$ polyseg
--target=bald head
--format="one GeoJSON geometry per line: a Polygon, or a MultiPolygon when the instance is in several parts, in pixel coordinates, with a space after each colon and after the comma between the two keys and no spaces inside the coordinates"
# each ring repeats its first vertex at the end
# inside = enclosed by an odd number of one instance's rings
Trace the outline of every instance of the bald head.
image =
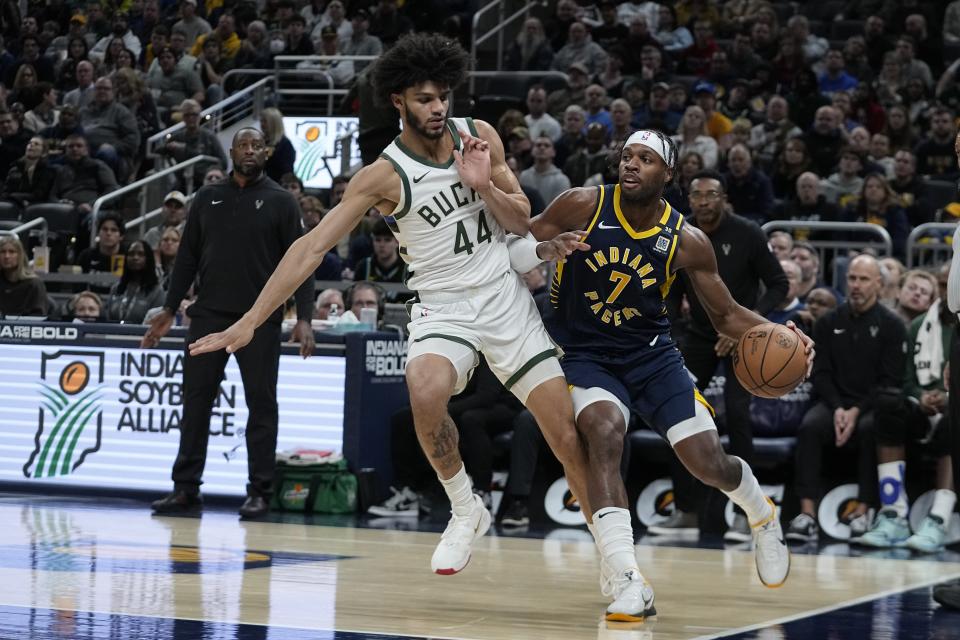
{"type": "Polygon", "coordinates": [[[883,280],[881,276],[881,266],[876,257],[868,254],[860,254],[850,261],[847,276],[847,287],[849,303],[855,313],[861,314],[867,311],[875,305],[883,285],[883,280]]]}

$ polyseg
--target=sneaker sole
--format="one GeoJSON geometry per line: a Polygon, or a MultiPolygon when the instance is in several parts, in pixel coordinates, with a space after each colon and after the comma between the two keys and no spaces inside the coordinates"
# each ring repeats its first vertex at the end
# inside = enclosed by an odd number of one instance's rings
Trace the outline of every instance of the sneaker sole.
{"type": "MultiPolygon", "coordinates": [[[[484,508],[484,512],[482,515],[474,536],[473,542],[485,535],[489,529],[491,524],[491,516],[488,510],[484,508]]],[[[458,568],[445,568],[433,570],[438,575],[453,575],[462,571],[467,567],[472,557],[472,551],[462,566],[458,568]]]]}
{"type": "Polygon", "coordinates": [[[752,534],[747,533],[735,532],[729,532],[725,533],[723,539],[728,542],[750,542],[752,539],[752,534]]]}
{"type": "Polygon", "coordinates": [[[380,509],[376,507],[370,507],[367,511],[368,514],[384,517],[419,517],[419,510],[395,511],[387,509],[380,509]]]}
{"type": "Polygon", "coordinates": [[[647,533],[653,535],[684,535],[691,536],[699,534],[699,528],[662,528],[655,525],[647,528],[647,533]]]}
{"type": "Polygon", "coordinates": [[[784,535],[786,541],[806,543],[811,542],[817,542],[819,537],[815,536],[806,536],[802,534],[788,533],[784,535]]]}
{"type": "Polygon", "coordinates": [[[605,620],[612,622],[641,622],[650,617],[657,615],[655,605],[638,614],[614,613],[607,612],[605,615],[605,620]]]}
{"type": "Polygon", "coordinates": [[[776,589],[782,587],[786,582],[789,576],[791,568],[792,562],[792,556],[788,554],[788,564],[787,571],[783,579],[779,583],[773,584],[765,582],[758,572],[758,576],[762,584],[766,587],[770,589],[776,589]]]}

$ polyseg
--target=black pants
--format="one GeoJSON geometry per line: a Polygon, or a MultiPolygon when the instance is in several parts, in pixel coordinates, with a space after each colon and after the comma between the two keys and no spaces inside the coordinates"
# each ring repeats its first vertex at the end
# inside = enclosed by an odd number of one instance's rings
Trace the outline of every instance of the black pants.
{"type": "Polygon", "coordinates": [[[460,450],[465,466],[470,472],[475,489],[485,491],[491,491],[494,450],[492,438],[513,428],[513,419],[520,412],[515,406],[501,403],[497,403],[487,408],[468,410],[462,413],[458,422],[460,441],[460,450]]]}
{"type": "Polygon", "coordinates": [[[954,330],[956,331],[949,356],[950,368],[949,393],[951,398],[957,400],[949,402],[948,413],[950,433],[950,451],[954,468],[953,476],[955,486],[960,485],[960,324],[954,330]]]}
{"type": "MultiPolygon", "coordinates": [[[[740,457],[748,463],[752,465],[754,453],[750,417],[750,395],[739,383],[734,375],[730,357],[722,358],[718,357],[714,349],[716,340],[688,334],[683,345],[682,352],[686,366],[697,379],[697,387],[702,393],[709,384],[720,361],[724,361],[726,369],[726,381],[724,389],[726,432],[729,438],[729,452],[740,457]]],[[[677,510],[688,512],[698,511],[705,496],[705,487],[689,473],[680,461],[674,456],[671,462],[671,473],[677,510]]]]}
{"type": "MultiPolygon", "coordinates": [[[[240,370],[248,412],[245,436],[248,461],[248,494],[268,498],[272,494],[278,427],[277,384],[280,350],[280,325],[273,323],[266,323],[257,329],[250,343],[235,354],[240,370]]],[[[229,355],[223,350],[212,353],[184,357],[184,395],[180,445],[172,476],[176,490],[198,492],[207,456],[211,412],[217,396],[229,355]]],[[[192,317],[187,344],[209,334],[227,329],[237,318],[211,317],[192,317]]]]}
{"type": "MultiPolygon", "coordinates": [[[[817,402],[804,416],[797,437],[795,472],[795,489],[798,497],[818,501],[822,496],[821,478],[823,452],[825,447],[835,447],[835,431],[833,419],[833,412],[825,403],[817,402]]],[[[874,506],[879,504],[876,441],[873,412],[867,412],[859,417],[853,435],[843,447],[848,448],[852,447],[858,449],[858,470],[859,500],[874,506]]]]}
{"type": "Polygon", "coordinates": [[[422,450],[417,437],[411,407],[405,407],[395,412],[391,417],[391,438],[390,442],[393,467],[394,484],[397,488],[408,487],[415,491],[422,491],[432,482],[436,482],[436,475],[422,450]]]}

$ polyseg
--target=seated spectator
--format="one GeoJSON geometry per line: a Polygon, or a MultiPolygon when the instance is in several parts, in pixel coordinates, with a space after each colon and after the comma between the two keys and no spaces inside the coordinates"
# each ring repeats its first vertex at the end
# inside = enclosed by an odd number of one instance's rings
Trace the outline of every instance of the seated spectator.
{"type": "Polygon", "coordinates": [[[689,195],[689,186],[695,175],[705,169],[703,158],[696,151],[690,151],[681,156],[678,165],[677,176],[669,187],[665,190],[664,195],[665,200],[670,203],[672,207],[679,211],[690,212],[689,195]]]}
{"type": "Polygon", "coordinates": [[[124,254],[123,263],[123,271],[120,281],[111,288],[106,304],[106,319],[111,322],[126,324],[142,324],[147,311],[163,305],[166,294],[160,286],[152,247],[141,240],[131,242],[124,254]]]}
{"type": "Polygon", "coordinates": [[[531,166],[533,161],[532,156],[533,143],[530,136],[529,131],[525,126],[517,126],[511,130],[506,139],[508,152],[516,161],[521,168],[521,170],[525,170],[531,166]]]}
{"type": "Polygon", "coordinates": [[[807,150],[806,144],[802,138],[792,138],[786,142],[782,152],[774,161],[771,180],[774,196],[784,201],[796,198],[796,188],[797,180],[802,174],[811,172],[812,162],[807,150]]]}
{"type": "Polygon", "coordinates": [[[821,278],[820,267],[820,255],[814,247],[805,241],[796,241],[790,257],[801,268],[801,279],[797,294],[798,298],[805,302],[808,295],[813,289],[828,287],[821,278]]]}
{"type": "MultiPolygon", "coordinates": [[[[827,201],[825,196],[821,193],[821,181],[813,172],[806,172],[797,177],[795,192],[793,196],[781,202],[774,210],[774,218],[778,220],[825,222],[837,222],[840,218],[840,209],[834,204],[827,201]]],[[[826,237],[831,234],[824,232],[810,232],[810,229],[794,229],[794,237],[801,240],[806,240],[812,237],[826,237]]]]}
{"type": "MultiPolygon", "coordinates": [[[[593,123],[587,127],[586,144],[567,159],[563,166],[563,173],[568,177],[570,185],[576,187],[582,186],[589,177],[603,172],[609,160],[609,150],[606,145],[607,135],[606,130],[601,123],[593,123]]],[[[543,201],[550,202],[545,197],[543,201]]],[[[533,188],[528,183],[528,187],[533,188]]]]}
{"type": "Polygon", "coordinates": [[[890,51],[884,55],[881,69],[874,82],[878,98],[885,104],[891,104],[899,101],[899,93],[906,83],[908,76],[896,52],[890,51]]]}
{"type": "Polygon", "coordinates": [[[608,51],[607,61],[603,70],[592,78],[593,83],[602,86],[607,93],[612,98],[617,98],[621,96],[626,79],[622,73],[623,61],[623,56],[622,52],[618,47],[608,51]]]}
{"type": "Polygon", "coordinates": [[[524,117],[525,122],[532,138],[545,135],[555,142],[560,138],[562,131],[560,123],[546,111],[547,95],[543,86],[538,84],[530,87],[527,93],[526,104],[528,112],[524,117]]]}
{"type": "Polygon", "coordinates": [[[115,38],[121,40],[124,47],[132,51],[135,56],[139,57],[142,49],[142,45],[138,37],[130,30],[126,13],[120,12],[115,14],[112,23],[111,33],[103,37],[91,48],[90,55],[93,60],[103,60],[110,42],[115,38]]]}
{"type": "Polygon", "coordinates": [[[893,246],[893,255],[902,259],[904,255],[906,242],[910,229],[905,213],[899,202],[899,198],[882,176],[878,174],[869,174],[864,179],[860,194],[855,203],[848,207],[844,215],[844,220],[851,222],[869,222],[884,227],[890,235],[893,246]]]}
{"type": "Polygon", "coordinates": [[[42,54],[42,46],[36,35],[27,34],[20,37],[20,45],[21,51],[20,55],[7,69],[4,84],[18,88],[15,81],[22,67],[29,67],[33,73],[33,82],[44,81],[51,82],[55,81],[53,64],[42,54]]]}
{"type": "Polygon", "coordinates": [[[607,54],[601,47],[590,38],[586,25],[578,21],[569,26],[567,42],[556,54],[552,62],[552,68],[561,71],[567,69],[574,63],[579,63],[583,64],[589,77],[601,72],[605,68],[607,54]]]}
{"type": "MultiPolygon", "coordinates": [[[[680,67],[684,74],[704,77],[708,73],[710,62],[714,54],[719,48],[714,38],[712,25],[708,21],[700,20],[693,23],[693,44],[683,51],[680,61],[680,67]]],[[[680,24],[689,24],[681,20],[680,24]]]]}
{"type": "MultiPolygon", "coordinates": [[[[272,63],[272,58],[269,39],[266,24],[260,20],[253,20],[246,26],[246,37],[242,38],[240,48],[234,59],[235,68],[267,69],[272,63]]],[[[335,35],[337,30],[331,26],[335,35]]],[[[339,11],[343,11],[342,4],[339,11]]],[[[336,5],[340,3],[335,0],[336,5]]]]}
{"type": "MultiPolygon", "coordinates": [[[[904,20],[904,34],[912,37],[915,45],[915,57],[927,64],[933,72],[942,69],[944,59],[941,38],[932,37],[927,28],[928,17],[920,13],[918,3],[909,8],[905,5],[901,6],[902,10],[909,13],[904,20]]],[[[938,20],[942,15],[937,15],[938,20]]]]}
{"type": "Polygon", "coordinates": [[[94,156],[111,167],[121,181],[132,172],[138,161],[137,154],[140,147],[141,136],[135,117],[127,108],[115,100],[114,86],[111,77],[102,77],[95,82],[95,101],[80,111],[80,121],[84,128],[84,132],[94,156]]]}
{"type": "Polygon", "coordinates": [[[891,150],[895,152],[901,149],[905,149],[912,152],[917,142],[917,138],[914,130],[909,121],[906,109],[901,105],[895,104],[888,107],[886,111],[886,124],[882,132],[887,136],[890,142],[891,150]]]}
{"type": "Polygon", "coordinates": [[[615,151],[619,149],[634,131],[631,125],[632,111],[628,102],[622,98],[618,98],[613,101],[610,106],[611,121],[612,125],[609,131],[610,139],[608,146],[611,150],[615,151]]]}
{"type": "Polygon", "coordinates": [[[737,144],[730,149],[727,159],[728,171],[725,175],[729,202],[732,206],[734,212],[761,224],[769,220],[773,209],[773,193],[770,179],[753,167],[752,160],[749,149],[744,144],[737,144]]]}
{"type": "Polygon", "coordinates": [[[777,34],[772,30],[770,25],[756,20],[750,29],[751,44],[753,49],[761,59],[772,61],[778,56],[778,43],[777,34]]]}
{"type": "Polygon", "coordinates": [[[226,13],[222,13],[219,18],[215,29],[208,33],[200,36],[195,40],[189,54],[199,57],[207,53],[205,45],[207,41],[216,40],[220,43],[220,52],[221,56],[232,63],[240,48],[241,41],[236,31],[236,24],[233,15],[226,13]]]}
{"type": "Polygon", "coordinates": [[[77,87],[77,76],[76,72],[78,64],[83,61],[89,61],[88,54],[89,48],[84,37],[71,37],[66,52],[66,57],[57,64],[54,85],[61,93],[69,92],[77,87]]]}
{"type": "Polygon", "coordinates": [[[203,101],[205,94],[202,82],[198,74],[191,69],[187,70],[177,66],[176,55],[170,47],[163,47],[157,57],[160,71],[148,75],[146,83],[150,90],[158,96],[157,103],[167,122],[171,122],[170,113],[186,99],[191,99],[199,103],[203,101]]]}
{"type": "Polygon", "coordinates": [[[520,181],[522,185],[536,189],[547,203],[552,202],[556,196],[570,188],[571,184],[569,179],[554,163],[556,152],[552,140],[544,135],[534,141],[532,152],[533,165],[521,173],[520,181]]]}
{"type": "Polygon", "coordinates": [[[900,94],[902,103],[907,109],[910,122],[920,130],[928,130],[933,105],[929,97],[929,91],[920,78],[910,77],[900,94]]]}
{"type": "Polygon", "coordinates": [[[94,65],[85,59],[76,64],[76,86],[65,94],[63,98],[63,102],[64,106],[71,105],[75,107],[79,110],[89,105],[94,101],[95,93],[94,84],[95,76],[94,65]]]}
{"type": "Polygon", "coordinates": [[[226,174],[221,166],[212,166],[206,170],[206,171],[203,175],[203,185],[218,184],[224,182],[226,179],[226,174]]]}
{"type": "Polygon", "coordinates": [[[654,128],[669,133],[675,132],[682,118],[682,113],[670,109],[669,92],[669,84],[662,82],[658,82],[651,87],[648,101],[634,110],[631,125],[636,129],[654,128]]]}
{"type": "Polygon", "coordinates": [[[880,260],[882,277],[884,286],[880,295],[880,301],[892,310],[895,309],[898,303],[900,294],[900,284],[903,277],[907,270],[904,264],[897,259],[892,257],[885,257],[880,260]]]}
{"type": "Polygon", "coordinates": [[[0,240],[0,316],[47,316],[47,294],[43,281],[34,275],[29,267],[25,249],[16,235],[1,235],[0,240]]]}
{"type": "MultiPolygon", "coordinates": [[[[760,115],[755,109],[758,104],[762,105],[762,100],[751,100],[748,81],[741,78],[733,78],[726,84],[727,92],[719,107],[719,112],[733,122],[740,120],[748,120],[751,130],[760,115]]],[[[786,114],[786,105],[784,101],[784,117],[786,114]]]]}
{"type": "Polygon", "coordinates": [[[691,151],[699,154],[703,160],[706,169],[715,169],[718,159],[718,145],[715,139],[707,134],[706,125],[706,119],[703,109],[695,104],[687,108],[679,125],[677,135],[672,136],[673,141],[677,144],[678,154],[681,158],[691,151]]]}
{"type": "Polygon", "coordinates": [[[608,53],[629,37],[629,31],[625,24],[618,21],[617,4],[611,0],[604,0],[599,3],[600,24],[591,26],[591,38],[608,53]]]}
{"type": "Polygon", "coordinates": [[[949,522],[953,514],[956,496],[952,474],[947,422],[949,400],[944,375],[955,334],[956,316],[946,308],[947,265],[939,274],[941,296],[926,313],[917,316],[909,325],[908,343],[905,347],[906,359],[905,380],[894,411],[877,417],[877,476],[882,497],[882,506],[871,529],[853,543],[871,547],[886,548],[903,546],[926,554],[942,551],[949,522]],[[908,506],[905,481],[908,447],[910,441],[922,443],[922,452],[936,458],[935,495],[931,508],[913,536],[907,520],[908,506]]]}
{"type": "MultiPolygon", "coordinates": [[[[575,105],[569,105],[563,115],[563,130],[559,139],[555,145],[557,155],[556,162],[562,164],[578,150],[586,145],[585,133],[586,129],[586,114],[582,107],[575,105]]],[[[527,167],[517,159],[523,170],[527,167]]]]}
{"type": "MultiPolygon", "coordinates": [[[[150,32],[149,42],[142,50],[139,55],[135,55],[136,68],[147,72],[156,60],[160,51],[169,46],[169,40],[170,30],[164,25],[156,25],[150,32]]],[[[113,41],[108,48],[108,55],[105,59],[104,67],[108,67],[107,62],[109,55],[113,50],[113,41]]],[[[114,56],[114,60],[119,64],[119,53],[124,49],[118,49],[114,56]]],[[[108,72],[114,71],[117,67],[107,68],[108,72]]],[[[143,41],[147,40],[145,37],[143,41]]]]}
{"type": "Polygon", "coordinates": [[[161,288],[165,290],[169,289],[169,283],[171,278],[176,257],[182,237],[182,230],[176,226],[167,226],[162,228],[160,235],[160,239],[155,252],[159,279],[161,288]]]}
{"type": "Polygon", "coordinates": [[[957,174],[957,162],[954,142],[956,135],[956,126],[953,112],[943,106],[934,111],[931,123],[931,128],[929,137],[918,144],[914,152],[917,160],[917,173],[939,180],[953,180],[957,174]]]}
{"type": "Polygon", "coordinates": [[[845,92],[852,90],[858,85],[858,80],[845,71],[845,62],[843,54],[839,49],[832,49],[826,53],[825,62],[825,70],[820,76],[818,81],[821,94],[829,97],[838,91],[845,92]]]}
{"type": "Polygon", "coordinates": [[[57,91],[51,83],[41,82],[36,86],[36,92],[41,98],[39,103],[25,113],[23,125],[24,129],[37,133],[45,128],[56,125],[59,117],[59,111],[57,107],[57,91]]]}
{"type": "Polygon", "coordinates": [[[141,142],[136,157],[141,158],[145,156],[146,140],[161,130],[161,122],[159,112],[150,92],[139,74],[132,69],[122,68],[114,72],[113,77],[117,101],[129,110],[135,117],[141,136],[141,142]]]}
{"type": "MultiPolygon", "coordinates": [[[[288,173],[281,176],[280,185],[294,196],[301,205],[303,207],[302,199],[305,197],[303,181],[293,173],[288,173]]],[[[304,214],[304,222],[306,226],[306,218],[304,214]]],[[[317,225],[314,223],[310,228],[317,225]]],[[[314,199],[319,203],[319,201],[315,197],[314,199]]],[[[317,213],[323,213],[322,210],[317,213]]]]}
{"type": "Polygon", "coordinates": [[[814,171],[822,177],[829,176],[837,163],[840,150],[843,145],[844,139],[839,113],[833,106],[824,106],[817,109],[813,125],[804,136],[804,141],[811,156],[814,171]]]}
{"type": "Polygon", "coordinates": [[[547,70],[551,68],[554,52],[544,34],[543,25],[537,17],[528,17],[524,22],[523,27],[505,54],[505,62],[506,70],[513,71],[526,71],[547,70]]]}
{"type": "Polygon", "coordinates": [[[830,106],[830,100],[819,93],[818,77],[811,69],[801,69],[796,75],[787,95],[790,120],[797,124],[804,131],[809,130],[815,119],[815,115],[821,107],[830,106]]]}
{"type": "Polygon", "coordinates": [[[885,134],[877,133],[870,136],[868,162],[875,164],[881,169],[883,174],[887,179],[892,181],[896,177],[895,168],[895,159],[891,154],[889,140],[885,134]]]}
{"type": "Polygon", "coordinates": [[[346,17],[346,10],[343,2],[339,0],[332,0],[327,6],[324,12],[318,21],[314,26],[311,33],[311,39],[315,41],[320,39],[322,29],[326,27],[332,27],[337,33],[338,39],[347,39],[351,37],[352,33],[352,23],[346,17]]]}
{"type": "Polygon", "coordinates": [[[81,267],[83,273],[98,272],[110,272],[120,275],[124,268],[123,239],[125,226],[121,217],[114,213],[106,213],[99,217],[97,225],[97,236],[95,246],[86,248],[78,255],[76,263],[81,267]]]}
{"type": "Polygon", "coordinates": [[[805,308],[804,304],[797,296],[801,279],[800,267],[793,261],[788,259],[778,261],[789,283],[789,287],[786,297],[771,311],[767,313],[766,317],[769,321],[784,324],[790,319],[800,324],[804,331],[810,330],[810,326],[803,322],[797,314],[805,308]]]}
{"type": "Polygon", "coordinates": [[[858,196],[863,186],[863,179],[861,175],[864,168],[862,155],[850,147],[845,147],[839,154],[838,171],[821,182],[821,189],[827,201],[840,206],[846,206],[858,196]]]}
{"type": "MultiPolygon", "coordinates": [[[[191,72],[194,72],[197,64],[197,57],[187,52],[188,44],[192,46],[192,41],[188,42],[188,37],[185,31],[175,27],[171,32],[169,43],[169,47],[174,54],[176,61],[176,68],[191,72]]],[[[159,58],[155,57],[148,67],[147,72],[148,76],[161,73],[159,58]]],[[[162,50],[162,47],[156,50],[158,52],[162,50]]]]}
{"type": "Polygon", "coordinates": [[[328,320],[331,313],[338,315],[344,311],[345,307],[342,292],[337,289],[330,288],[322,291],[317,297],[315,305],[314,319],[321,320],[328,320]]]}
{"type": "MultiPolygon", "coordinates": [[[[307,21],[301,14],[293,15],[283,23],[284,31],[284,54],[299,56],[312,55],[314,51],[313,43],[306,31],[307,21]]],[[[360,34],[360,46],[364,46],[367,34],[364,32],[360,34]]],[[[357,18],[355,14],[354,21],[354,36],[358,35],[357,24],[357,18]]],[[[363,49],[364,53],[358,53],[358,55],[367,55],[368,49],[363,49]]],[[[357,15],[362,11],[369,15],[366,9],[359,9],[357,15]]],[[[344,49],[345,53],[352,46],[348,44],[344,49]]],[[[355,63],[359,70],[360,63],[355,63]]],[[[368,25],[368,17],[366,20],[368,25]]]]}
{"type": "Polygon", "coordinates": [[[915,226],[934,220],[934,213],[927,201],[928,191],[926,184],[917,174],[916,158],[910,150],[901,149],[894,155],[893,177],[889,182],[890,187],[898,194],[901,206],[905,209],[910,225],[915,226]]]}
{"type": "Polygon", "coordinates": [[[829,57],[828,48],[829,44],[826,39],[811,33],[809,21],[805,15],[799,14],[789,17],[785,37],[795,39],[800,45],[805,63],[809,65],[818,62],[825,54],[829,57]]]}
{"type": "Polygon", "coordinates": [[[13,112],[0,108],[0,175],[6,176],[13,165],[24,155],[27,145],[34,134],[22,129],[19,121],[13,112]]]}
{"type": "Polygon", "coordinates": [[[547,102],[547,111],[556,118],[560,118],[568,106],[585,104],[585,94],[589,81],[590,75],[586,66],[579,62],[575,62],[566,69],[567,77],[567,84],[565,88],[555,90],[548,95],[547,102]]]}
{"type": "Polygon", "coordinates": [[[803,52],[797,41],[791,37],[785,37],[778,42],[778,51],[771,64],[774,79],[782,86],[791,84],[800,71],[809,69],[804,60],[803,52]]]}
{"type": "Polygon", "coordinates": [[[837,295],[834,289],[827,287],[820,287],[813,290],[808,294],[804,303],[805,308],[797,312],[798,322],[802,327],[808,327],[812,328],[817,321],[829,312],[836,308],[838,303],[837,295]]]}
{"type": "Polygon", "coordinates": [[[177,22],[173,24],[173,31],[182,30],[185,35],[187,44],[191,46],[199,37],[212,31],[210,24],[202,17],[197,14],[197,0],[181,0],[180,5],[180,18],[177,22]]]}
{"type": "MultiPolygon", "coordinates": [[[[352,27],[352,32],[349,38],[341,37],[340,50],[341,54],[346,56],[361,55],[379,56],[383,50],[383,45],[379,38],[369,33],[370,21],[370,12],[364,7],[354,9],[351,21],[352,27]]],[[[366,61],[354,61],[356,74],[360,74],[370,63],[366,61]]],[[[289,40],[286,55],[304,55],[301,53],[294,53],[289,40]]],[[[296,22],[291,22],[291,28],[296,26],[296,22]]],[[[297,17],[290,20],[295,21],[297,17]]]]}
{"type": "Polygon", "coordinates": [[[274,107],[270,107],[261,111],[260,127],[263,132],[270,154],[264,168],[264,173],[278,183],[284,174],[293,173],[296,153],[290,140],[285,136],[282,113],[274,107]]]}
{"type": "Polygon", "coordinates": [[[927,63],[921,60],[916,58],[916,42],[913,37],[906,35],[901,35],[896,42],[896,47],[895,51],[906,77],[909,78],[917,77],[922,79],[925,85],[929,88],[933,88],[933,78],[931,70],[927,63]]]}
{"type": "MultiPolygon", "coordinates": [[[[768,237],[768,242],[771,250],[775,257],[780,261],[791,260],[790,256],[794,245],[794,238],[789,232],[783,231],[772,231],[768,237]]],[[[802,279],[802,273],[798,279],[798,292],[800,282],[802,279]]]]}
{"type": "Polygon", "coordinates": [[[35,203],[48,201],[58,171],[47,163],[47,142],[39,136],[34,136],[29,141],[24,152],[24,156],[13,165],[7,175],[3,191],[3,198],[14,202],[22,207],[35,203]]]}
{"type": "Polygon", "coordinates": [[[226,155],[218,136],[209,128],[201,127],[201,106],[196,100],[188,99],[180,103],[179,107],[183,120],[184,127],[170,135],[168,141],[161,147],[161,152],[170,156],[177,164],[197,156],[207,156],[218,158],[217,162],[201,162],[194,166],[194,189],[202,184],[206,170],[218,162],[220,166],[227,166],[226,155]]]}
{"type": "Polygon", "coordinates": [[[606,91],[602,86],[595,84],[588,86],[585,93],[586,101],[586,119],[587,125],[594,123],[600,123],[605,127],[608,134],[610,133],[612,126],[612,119],[610,113],[606,108],[608,100],[606,91]]]}
{"type": "Polygon", "coordinates": [[[89,150],[85,137],[72,133],[65,140],[65,154],[64,161],[55,180],[51,194],[54,200],[75,205],[78,211],[85,214],[90,212],[96,199],[119,188],[113,172],[110,167],[100,160],[89,157],[89,150]]]}
{"type": "Polygon", "coordinates": [[[354,283],[347,291],[344,297],[347,311],[342,315],[342,321],[349,324],[359,322],[362,316],[361,312],[365,309],[373,309],[377,311],[377,327],[383,321],[382,314],[384,292],[377,284],[368,280],[362,280],[354,283]]]}
{"type": "Polygon", "coordinates": [[[87,322],[99,322],[103,320],[103,303],[101,297],[92,291],[85,291],[75,294],[67,305],[67,316],[72,317],[72,321],[76,323],[87,322]]]}
{"type": "Polygon", "coordinates": [[[881,287],[880,266],[874,257],[860,254],[850,262],[847,278],[848,300],[815,324],[812,337],[820,347],[813,368],[812,382],[820,400],[805,414],[797,437],[795,487],[801,501],[801,512],[789,525],[785,538],[794,541],[816,541],[819,533],[816,518],[816,505],[822,494],[821,479],[823,449],[829,446],[840,448],[848,446],[858,449],[859,502],[850,515],[851,538],[861,535],[867,531],[868,507],[877,505],[875,416],[882,415],[894,407],[902,384],[906,331],[898,318],[877,301],[881,287]]]}
{"type": "Polygon", "coordinates": [[[694,44],[694,40],[689,30],[683,25],[678,22],[675,8],[671,5],[661,3],[658,7],[658,20],[657,27],[654,37],[662,46],[664,50],[672,54],[679,54],[694,44]]]}
{"type": "Polygon", "coordinates": [[[373,255],[362,260],[355,265],[354,280],[359,281],[365,280],[381,282],[404,283],[409,276],[406,264],[401,258],[399,252],[399,242],[393,234],[385,220],[381,218],[375,224],[371,232],[373,248],[373,255]]]}
{"type": "Polygon", "coordinates": [[[208,38],[204,44],[196,64],[196,71],[204,88],[205,94],[205,103],[211,105],[215,104],[223,99],[224,95],[223,82],[223,77],[233,66],[231,59],[225,58],[222,54],[222,46],[219,40],[215,38],[208,38]]]}
{"type": "Polygon", "coordinates": [[[732,129],[732,121],[716,109],[716,89],[712,83],[700,81],[693,88],[694,101],[703,111],[707,133],[715,139],[720,147],[725,149],[729,146],[727,138],[732,129]]]}
{"type": "Polygon", "coordinates": [[[908,328],[917,318],[926,314],[937,297],[938,289],[937,279],[927,271],[914,269],[904,273],[900,280],[900,287],[896,305],[893,310],[900,318],[908,328]]]}
{"type": "Polygon", "coordinates": [[[46,142],[51,163],[59,166],[63,164],[66,149],[65,142],[67,137],[71,135],[78,135],[83,137],[83,127],[79,124],[77,107],[70,105],[63,105],[57,125],[43,129],[38,133],[46,142]]]}
{"type": "Polygon", "coordinates": [[[142,240],[146,242],[152,247],[159,247],[161,235],[166,227],[174,227],[182,234],[185,223],[187,211],[187,200],[182,192],[174,190],[168,193],[164,198],[161,210],[161,217],[160,224],[150,229],[143,235],[142,240]]]}

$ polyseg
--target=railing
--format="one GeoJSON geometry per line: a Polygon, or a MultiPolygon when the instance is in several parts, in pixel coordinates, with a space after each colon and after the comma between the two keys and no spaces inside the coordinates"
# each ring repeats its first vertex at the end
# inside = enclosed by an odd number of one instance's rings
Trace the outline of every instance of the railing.
{"type": "MultiPolygon", "coordinates": [[[[155,181],[182,170],[188,170],[188,175],[192,170],[193,165],[203,162],[219,162],[218,158],[210,156],[196,156],[186,161],[164,169],[100,197],[94,202],[90,217],[90,246],[94,246],[96,241],[97,222],[101,208],[108,202],[116,199],[128,193],[142,188],[155,181]]],[[[138,193],[141,210],[141,218],[146,215],[146,189],[138,193]]],[[[188,193],[192,192],[193,179],[192,174],[187,176],[186,182],[188,193]]]]}
{"type": "Polygon", "coordinates": [[[41,239],[41,245],[45,253],[48,246],[48,239],[49,231],[48,224],[45,218],[35,218],[18,226],[8,230],[0,230],[0,235],[18,235],[35,227],[41,227],[40,235],[41,239]]]}
{"type": "MultiPolygon", "coordinates": [[[[143,214],[125,223],[125,229],[128,231],[134,227],[139,227],[138,232],[139,236],[142,238],[146,231],[146,223],[159,216],[164,211],[162,206],[143,214]]],[[[187,200],[186,204],[187,208],[195,195],[196,194],[189,194],[186,199],[187,200]]]]}
{"type": "MultiPolygon", "coordinates": [[[[511,25],[521,14],[526,20],[531,8],[538,6],[546,7],[549,3],[545,0],[535,0],[526,4],[520,9],[505,18],[506,7],[505,6],[506,0],[493,0],[473,14],[470,58],[475,63],[479,46],[494,36],[497,36],[497,71],[502,69],[504,53],[504,41],[505,29],[511,25]],[[494,26],[482,34],[480,32],[480,21],[483,16],[495,9],[499,12],[494,26]]],[[[471,76],[469,86],[470,96],[475,94],[475,82],[471,76]]]]}
{"type": "Polygon", "coordinates": [[[812,231],[865,233],[878,237],[879,241],[848,240],[807,239],[809,243],[818,250],[820,260],[821,276],[826,267],[824,256],[825,250],[854,250],[873,249],[886,256],[892,255],[892,241],[886,229],[873,223],[853,222],[797,221],[777,221],[769,221],[762,226],[763,232],[768,235],[771,231],[778,230],[791,231],[801,229],[812,231]]]}
{"type": "MultiPolygon", "coordinates": [[[[265,102],[265,95],[271,84],[276,82],[271,78],[264,78],[251,85],[242,89],[202,111],[201,116],[201,123],[210,126],[216,133],[251,115],[258,118],[265,102]]],[[[169,136],[185,128],[185,125],[181,122],[155,134],[147,140],[146,149],[147,157],[155,158],[163,156],[157,150],[164,144],[169,136]]],[[[250,70],[230,70],[224,76],[221,82],[225,85],[227,77],[240,71],[252,71],[250,70]]]]}
{"type": "Polygon", "coordinates": [[[949,258],[951,251],[955,249],[951,242],[947,242],[939,232],[944,232],[951,237],[956,229],[958,223],[941,223],[927,223],[921,224],[914,228],[909,235],[906,244],[906,265],[908,269],[924,262],[918,259],[922,253],[930,253],[936,255],[940,253],[946,254],[944,258],[949,258]],[[927,235],[936,234],[931,237],[927,235]]]}

